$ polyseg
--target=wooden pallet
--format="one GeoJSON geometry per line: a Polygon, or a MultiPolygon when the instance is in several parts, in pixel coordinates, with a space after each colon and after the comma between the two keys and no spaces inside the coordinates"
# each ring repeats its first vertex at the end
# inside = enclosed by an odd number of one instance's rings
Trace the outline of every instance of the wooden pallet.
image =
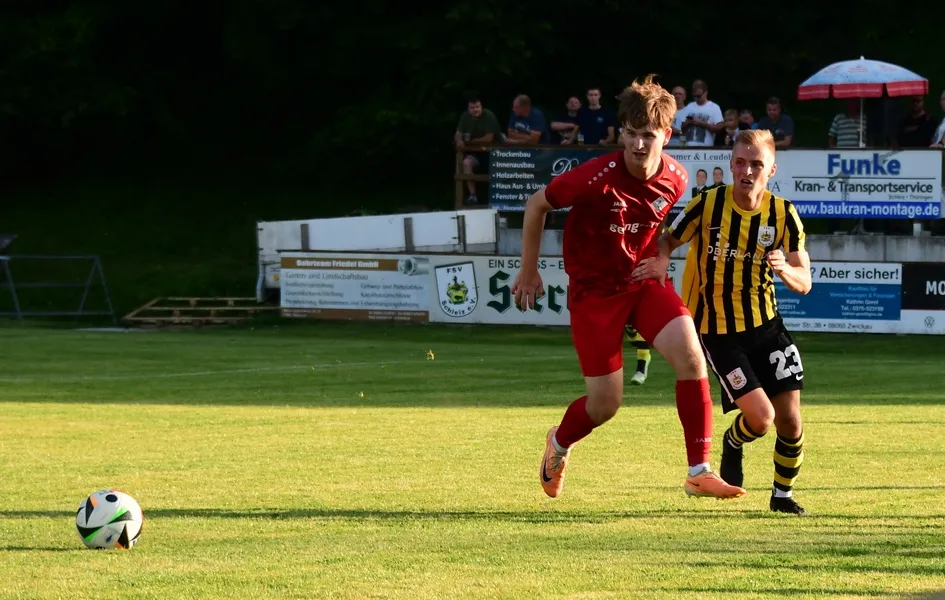
{"type": "Polygon", "coordinates": [[[260,304],[255,297],[224,297],[216,298],[194,297],[159,297],[140,307],[123,318],[124,322],[142,325],[159,326],[175,325],[194,326],[213,324],[237,324],[245,322],[263,312],[278,310],[278,306],[260,304]]]}

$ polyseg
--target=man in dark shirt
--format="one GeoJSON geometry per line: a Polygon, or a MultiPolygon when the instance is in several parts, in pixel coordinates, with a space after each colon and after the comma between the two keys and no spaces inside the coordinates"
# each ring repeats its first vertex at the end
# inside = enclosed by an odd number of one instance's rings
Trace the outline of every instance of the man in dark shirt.
{"type": "Polygon", "coordinates": [[[777,149],[782,149],[790,147],[794,136],[795,130],[793,119],[789,115],[782,113],[782,106],[779,98],[775,97],[768,98],[766,109],[766,116],[761,119],[758,124],[758,129],[770,130],[774,138],[777,149]]]}
{"type": "MultiPolygon", "coordinates": [[[[493,144],[501,133],[501,127],[497,118],[491,110],[483,107],[481,99],[477,96],[473,96],[468,99],[467,111],[462,114],[457,125],[454,137],[454,145],[458,151],[463,151],[467,145],[493,144]]],[[[488,152],[465,152],[463,160],[463,172],[469,176],[477,170],[488,169],[488,152]]],[[[468,205],[478,204],[475,182],[470,180],[466,182],[469,194],[465,202],[468,205]]]]}
{"type": "Polygon", "coordinates": [[[566,103],[566,111],[562,114],[552,120],[551,125],[552,139],[552,143],[565,144],[571,144],[576,142],[579,124],[578,114],[581,108],[581,102],[577,96],[571,96],[566,103]]]}
{"type": "Polygon", "coordinates": [[[931,115],[924,110],[924,97],[916,96],[911,99],[910,105],[911,109],[910,114],[901,121],[897,140],[899,147],[905,148],[914,147],[912,148],[926,147],[930,145],[937,126],[931,115]]]}
{"type": "Polygon", "coordinates": [[[547,144],[551,141],[546,120],[541,111],[532,105],[530,98],[526,95],[518,95],[513,102],[513,109],[508,122],[508,135],[506,142],[516,144],[547,144]]]}
{"type": "Polygon", "coordinates": [[[580,110],[578,114],[578,123],[579,129],[578,138],[579,143],[591,145],[604,144],[613,144],[616,140],[616,132],[617,120],[613,110],[600,105],[601,92],[600,88],[593,87],[588,89],[587,94],[588,105],[580,110]]]}

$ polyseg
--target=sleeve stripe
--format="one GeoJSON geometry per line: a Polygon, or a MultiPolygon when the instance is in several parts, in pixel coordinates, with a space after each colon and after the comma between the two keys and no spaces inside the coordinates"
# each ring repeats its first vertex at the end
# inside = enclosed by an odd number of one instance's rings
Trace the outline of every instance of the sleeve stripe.
{"type": "Polygon", "coordinates": [[[671,225],[669,229],[671,234],[678,239],[680,238],[682,233],[688,228],[690,224],[694,222],[696,210],[687,212],[684,211],[678,215],[676,220],[671,225]]]}
{"type": "Polygon", "coordinates": [[[698,226],[696,222],[700,219],[707,196],[707,192],[703,192],[696,201],[691,201],[677,217],[668,229],[670,234],[677,240],[685,242],[692,238],[698,226]]]}
{"type": "Polygon", "coordinates": [[[792,205],[788,205],[787,208],[785,218],[786,227],[788,232],[788,252],[797,252],[800,248],[800,227],[798,221],[798,217],[792,205]]]}

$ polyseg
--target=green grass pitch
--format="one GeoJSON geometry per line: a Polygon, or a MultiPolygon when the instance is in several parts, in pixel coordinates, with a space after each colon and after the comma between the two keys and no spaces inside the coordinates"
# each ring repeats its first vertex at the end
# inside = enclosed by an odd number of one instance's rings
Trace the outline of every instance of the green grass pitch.
{"type": "MultiPolygon", "coordinates": [[[[617,418],[577,445],[562,498],[546,499],[537,480],[545,433],[583,388],[567,330],[419,327],[348,323],[290,323],[206,331],[112,333],[9,327],[0,329],[0,465],[0,598],[184,598],[613,599],[900,598],[945,588],[945,338],[798,334],[807,375],[803,403],[808,447],[796,495],[812,516],[800,518],[768,513],[773,435],[757,441],[746,450],[746,498],[727,502],[684,496],[685,454],[673,400],[673,374],[657,356],[645,387],[629,388],[617,418]],[[130,552],[85,550],[74,528],[74,511],[89,492],[106,487],[119,487],[139,500],[146,517],[140,544],[130,552]]],[[[716,407],[715,439],[731,420],[716,407]]]]}

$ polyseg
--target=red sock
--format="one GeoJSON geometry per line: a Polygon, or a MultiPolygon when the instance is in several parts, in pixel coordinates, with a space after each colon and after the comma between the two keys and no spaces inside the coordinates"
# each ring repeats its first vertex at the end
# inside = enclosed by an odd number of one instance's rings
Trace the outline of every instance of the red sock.
{"type": "Polygon", "coordinates": [[[567,448],[590,434],[597,425],[589,417],[586,410],[586,395],[574,401],[568,408],[563,418],[555,435],[555,439],[559,446],[567,448]]]}
{"type": "Polygon", "coordinates": [[[676,382],[676,403],[678,415],[683,428],[688,461],[690,466],[709,462],[711,446],[713,424],[711,388],[708,378],[697,380],[681,380],[676,382]]]}

